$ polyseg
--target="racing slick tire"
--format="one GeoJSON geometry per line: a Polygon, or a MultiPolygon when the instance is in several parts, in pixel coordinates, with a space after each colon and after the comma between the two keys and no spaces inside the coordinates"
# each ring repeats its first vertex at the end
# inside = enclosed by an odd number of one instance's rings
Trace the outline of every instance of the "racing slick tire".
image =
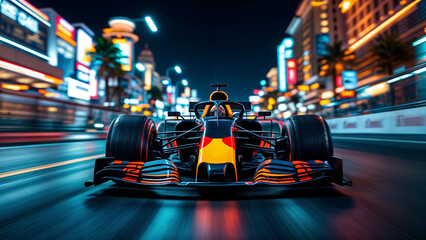
{"type": "Polygon", "coordinates": [[[283,135],[287,133],[288,139],[289,160],[292,161],[299,160],[303,161],[316,160],[330,160],[333,155],[333,148],[332,139],[328,124],[326,122],[321,116],[315,115],[300,115],[296,116],[293,116],[285,120],[283,127],[283,135]]]}
{"type": "Polygon", "coordinates": [[[153,120],[145,116],[122,115],[114,119],[110,126],[107,136],[106,143],[106,157],[112,157],[117,160],[145,162],[150,161],[153,157],[153,153],[152,148],[153,142],[157,135],[157,131],[153,120]]]}

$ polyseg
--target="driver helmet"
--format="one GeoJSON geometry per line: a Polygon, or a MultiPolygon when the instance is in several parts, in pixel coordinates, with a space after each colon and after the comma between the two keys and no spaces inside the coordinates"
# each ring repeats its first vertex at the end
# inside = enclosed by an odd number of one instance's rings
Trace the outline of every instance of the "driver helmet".
{"type": "Polygon", "coordinates": [[[211,117],[212,116],[216,116],[216,112],[218,112],[218,116],[221,117],[221,116],[225,116],[225,110],[223,106],[220,106],[218,111],[216,107],[217,106],[213,106],[210,112],[211,117]]]}

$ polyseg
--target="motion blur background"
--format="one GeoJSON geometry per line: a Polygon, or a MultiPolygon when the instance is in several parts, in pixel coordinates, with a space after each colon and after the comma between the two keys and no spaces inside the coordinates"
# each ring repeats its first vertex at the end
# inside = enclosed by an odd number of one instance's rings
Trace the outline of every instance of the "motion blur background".
{"type": "MultiPolygon", "coordinates": [[[[98,5],[92,3],[83,8],[81,16],[88,23],[81,23],[80,15],[74,13],[77,6],[84,6],[78,1],[73,5],[64,2],[3,0],[1,4],[0,51],[0,126],[1,132],[82,132],[105,131],[113,118],[120,114],[134,114],[150,116],[158,120],[163,119],[168,111],[175,110],[188,114],[189,102],[207,99],[210,91],[209,84],[215,82],[228,82],[230,99],[252,102],[252,114],[258,111],[271,111],[274,117],[280,119],[299,114],[319,114],[329,119],[408,109],[414,107],[419,109],[398,114],[391,120],[367,119],[383,132],[390,131],[387,121],[398,122],[399,126],[424,126],[425,76],[426,72],[425,1],[337,1],[290,1],[240,4],[208,1],[204,4],[190,1],[180,5],[171,2],[170,8],[160,7],[152,3],[141,4],[139,8],[124,5],[118,9],[110,8],[99,13],[99,17],[88,13],[98,5]],[[245,40],[250,33],[254,40],[245,40]],[[151,43],[159,54],[149,48],[151,43]],[[100,42],[103,37],[110,45],[100,42]],[[160,17],[148,15],[156,12],[160,17]],[[171,6],[180,11],[170,11],[171,6]],[[197,26],[189,22],[201,22],[197,26]],[[155,25],[158,18],[161,26],[155,25]],[[61,11],[65,12],[67,18],[63,17],[61,11]],[[175,25],[181,32],[173,30],[175,25]],[[200,75],[200,69],[206,72],[200,75]]],[[[360,128],[337,121],[331,126],[336,131],[360,128]]],[[[400,133],[410,133],[409,129],[400,133]]]]}
{"type": "Polygon", "coordinates": [[[0,239],[33,237],[43,239],[70,238],[213,238],[321,238],[378,238],[419,239],[424,237],[426,220],[425,196],[426,100],[426,0],[327,0],[273,1],[98,1],[0,0],[0,207],[0,224],[0,239]],[[343,157],[346,176],[355,182],[353,188],[271,193],[253,190],[244,196],[234,192],[218,192],[208,195],[194,196],[192,191],[174,191],[129,193],[106,186],[94,189],[83,189],[83,182],[92,177],[94,159],[104,154],[105,138],[111,121],[120,114],[148,115],[157,122],[166,118],[169,111],[179,111],[188,116],[190,103],[208,99],[211,89],[209,83],[229,83],[227,92],[231,100],[250,101],[252,105],[247,114],[256,115],[258,111],[270,111],[274,119],[282,120],[294,115],[319,114],[326,119],[332,131],[336,155],[343,157]],[[140,216],[145,216],[153,221],[141,221],[140,216]]]}

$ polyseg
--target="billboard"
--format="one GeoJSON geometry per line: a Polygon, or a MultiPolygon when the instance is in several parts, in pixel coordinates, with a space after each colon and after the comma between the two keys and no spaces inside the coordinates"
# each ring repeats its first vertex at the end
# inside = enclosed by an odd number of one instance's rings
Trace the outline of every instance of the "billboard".
{"type": "Polygon", "coordinates": [[[122,66],[123,71],[131,71],[132,69],[132,61],[133,63],[132,56],[133,58],[132,53],[133,51],[132,46],[133,46],[132,42],[122,38],[117,38],[112,40],[115,45],[120,49],[121,53],[120,62],[122,66]]]}
{"type": "Polygon", "coordinates": [[[0,0],[0,42],[5,42],[13,46],[42,58],[48,60],[47,51],[47,36],[50,25],[46,20],[47,16],[41,13],[36,13],[20,4],[19,5],[15,3],[17,1],[5,0],[0,0]]]}
{"type": "Polygon", "coordinates": [[[56,65],[64,71],[64,77],[70,77],[74,75],[75,69],[74,65],[75,59],[76,46],[75,37],[75,28],[64,19],[58,15],[56,17],[56,37],[57,35],[56,41],[57,63],[56,65]]]}
{"type": "Polygon", "coordinates": [[[329,34],[317,34],[316,37],[316,51],[317,55],[324,56],[329,55],[329,53],[326,46],[329,44],[330,44],[330,38],[329,34]]]}
{"type": "Polygon", "coordinates": [[[90,67],[91,62],[91,58],[89,54],[92,48],[92,38],[86,31],[81,28],[80,27],[77,31],[77,53],[76,58],[77,62],[82,64],[88,67],[90,67]]]}
{"type": "MultiPolygon", "coordinates": [[[[279,44],[277,49],[278,51],[278,88],[280,92],[286,92],[287,90],[287,79],[288,75],[287,70],[287,59],[293,58],[293,52],[294,40],[291,38],[284,38],[280,45],[279,44]]],[[[296,76],[295,73],[294,76],[296,76]]]]}
{"type": "Polygon", "coordinates": [[[356,71],[352,71],[344,70],[346,71],[342,71],[342,79],[343,87],[347,90],[351,90],[356,88],[357,86],[357,75],[356,71]]]}
{"type": "Polygon", "coordinates": [[[296,84],[297,80],[297,71],[296,64],[297,64],[295,59],[287,59],[287,83],[290,84],[296,84]]]}
{"type": "Polygon", "coordinates": [[[67,95],[71,97],[80,99],[85,100],[90,100],[90,89],[89,84],[80,82],[80,81],[70,78],[65,78],[65,79],[68,83],[68,90],[67,95]]]}
{"type": "Polygon", "coordinates": [[[75,28],[63,18],[61,16],[57,15],[56,18],[56,35],[73,46],[76,46],[75,37],[75,28]]]}
{"type": "Polygon", "coordinates": [[[90,53],[92,50],[93,46],[92,37],[84,30],[82,28],[78,28],[76,33],[77,35],[77,41],[76,64],[76,78],[81,81],[88,83],[90,79],[90,70],[91,58],[90,53]]]}

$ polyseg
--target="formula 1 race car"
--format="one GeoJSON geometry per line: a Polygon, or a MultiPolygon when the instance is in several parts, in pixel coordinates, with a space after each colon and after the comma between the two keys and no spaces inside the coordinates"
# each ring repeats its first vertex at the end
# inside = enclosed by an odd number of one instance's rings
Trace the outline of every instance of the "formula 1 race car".
{"type": "Polygon", "coordinates": [[[94,179],[85,183],[86,186],[97,185],[112,180],[120,185],[132,185],[141,187],[156,185],[199,186],[256,186],[261,185],[294,186],[336,183],[340,185],[352,185],[351,181],[343,178],[342,159],[334,156],[331,134],[326,121],[318,115],[305,115],[293,116],[285,120],[283,126],[276,120],[266,119],[272,114],[268,112],[259,112],[257,116],[250,116],[246,113],[250,108],[250,103],[245,103],[228,101],[228,95],[220,89],[228,85],[217,84],[212,86],[218,88],[210,96],[210,101],[190,103],[191,116],[185,117],[178,112],[169,112],[168,116],[174,118],[161,121],[157,128],[153,120],[145,116],[121,115],[112,122],[106,140],[106,157],[95,160],[94,179]]]}

